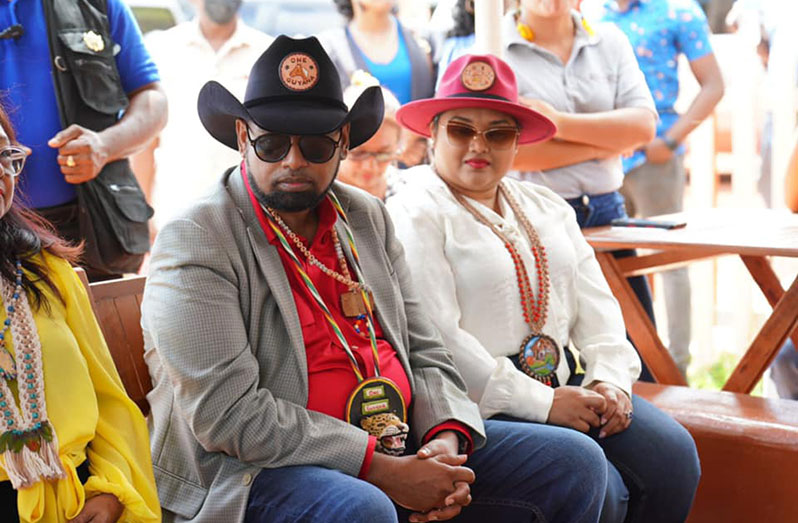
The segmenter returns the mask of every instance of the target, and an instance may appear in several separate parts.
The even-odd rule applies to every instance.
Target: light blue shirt
[[[76,198],[74,186],[66,182],[57,164],[57,150],[48,146],[46,142],[62,129],[54,90],[46,24],[41,0],[11,0],[10,2],[0,1],[0,30],[18,23],[24,27],[24,35],[17,40],[11,39],[0,40],[0,93],[5,107],[17,132],[17,141],[33,149],[20,180],[20,187],[31,207],[38,208],[64,204]],[[125,92],[129,93],[143,86],[160,80],[157,69],[144,46],[139,28],[128,6],[121,0],[107,0],[107,13],[113,41],[121,47],[115,58]]]
[[[615,0],[606,0],[601,15],[601,21],[615,23],[628,37],[652,95],[659,115],[657,136],[663,136],[679,118],[674,108],[679,92],[678,67],[678,56],[683,53],[690,62],[712,53],[709,37],[710,32],[704,12],[695,0],[632,0],[625,11],[621,11]],[[637,151],[632,157],[624,159],[624,173],[645,163],[646,159],[643,151]]]

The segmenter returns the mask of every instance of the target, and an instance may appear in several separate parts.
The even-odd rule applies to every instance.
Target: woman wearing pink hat
[[[582,236],[571,206],[548,188],[505,178],[521,145],[545,141],[555,134],[555,126],[544,116],[519,104],[515,76],[507,64],[494,56],[465,55],[447,68],[435,98],[412,102],[399,109],[396,119],[408,129],[433,139],[433,164],[412,169],[406,186],[387,202],[416,285],[430,316],[441,333],[484,419],[500,416],[531,423],[541,431],[541,439],[566,460],[579,459],[553,440],[578,437],[602,448],[610,471],[602,521],[683,521],[688,514],[700,473],[695,446],[689,434],[675,421],[644,400],[632,395],[632,385],[640,373],[640,359],[626,338],[622,316],[590,248]]]

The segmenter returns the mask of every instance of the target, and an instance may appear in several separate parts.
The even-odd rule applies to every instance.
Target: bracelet
[[[674,151],[680,146],[679,142],[673,138],[665,135],[661,138],[669,150]]]

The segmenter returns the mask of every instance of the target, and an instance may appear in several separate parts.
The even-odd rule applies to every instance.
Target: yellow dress
[[[47,412],[59,442],[59,455],[68,477],[55,481],[40,481],[29,488],[18,490],[18,508],[21,522],[65,522],[77,516],[83,508],[85,499],[101,493],[110,493],[116,496],[125,507],[120,521],[140,523],[160,521],[160,509],[152,469],[148,434],[145,419],[136,405],[127,396],[92,310],[86,291],[76,274],[66,261],[46,253],[44,259],[50,271],[50,277],[61,293],[65,304],[45,284],[40,285],[49,303],[49,312],[44,306],[36,310],[31,298],[31,306],[42,348],[44,387]],[[78,479],[76,469],[88,457],[90,477],[84,486]],[[0,456],[0,482],[9,480]],[[13,355],[13,339],[8,335],[6,346]],[[7,317],[4,305],[0,314],[0,324]]]

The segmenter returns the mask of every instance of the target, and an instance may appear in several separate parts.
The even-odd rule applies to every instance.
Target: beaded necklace
[[[17,374],[16,369],[16,363],[13,356],[6,347],[6,343],[5,339],[11,325],[11,316],[15,311],[22,289],[22,267],[21,263],[18,259],[15,264],[15,286],[11,302],[7,305],[6,310],[7,316],[3,324],[2,331],[0,331],[0,378],[9,381],[16,379]]]
[[[524,320],[533,332],[522,342],[519,354],[519,362],[523,371],[531,377],[550,386],[556,386],[557,382],[555,373],[560,360],[559,347],[554,339],[542,333],[547,317],[550,288],[550,284],[546,251],[535,228],[523,212],[517,201],[504,184],[500,183],[498,187],[498,194],[505,199],[530,241],[538,280],[538,294],[536,299],[526,266],[518,250],[511,240],[495,225],[453,188],[449,186],[451,192],[456,200],[478,221],[489,228],[502,242],[513,260]]]
[[[0,436],[0,450],[3,454],[5,469],[14,489],[29,487],[42,479],[53,479],[66,477],[58,452],[58,443],[56,435],[48,419],[45,400],[41,345],[26,293],[22,289],[22,271],[21,262],[16,260],[16,280],[14,284],[2,278],[2,299],[7,305],[7,318],[4,323],[2,348],[14,364],[10,369],[3,368],[5,378],[0,380],[0,410],[4,432]],[[12,333],[17,358],[15,362],[6,345],[8,341],[6,337],[9,329]],[[7,382],[17,378],[19,408]],[[14,378],[10,378],[9,374],[16,366]]]

